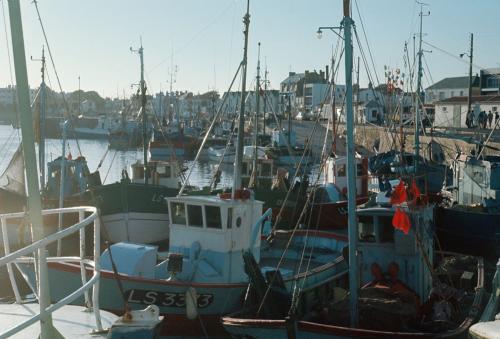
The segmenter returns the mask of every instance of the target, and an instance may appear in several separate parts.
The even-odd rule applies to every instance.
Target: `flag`
[[[408,216],[405,211],[401,210],[398,206],[392,220],[393,227],[400,230],[405,234],[409,234],[408,233],[411,227],[411,224]]]
[[[400,204],[406,201],[407,201],[407,197],[406,190],[404,182],[401,179],[399,183],[395,188],[394,191],[391,196],[391,200],[390,201],[392,205],[396,204]]]

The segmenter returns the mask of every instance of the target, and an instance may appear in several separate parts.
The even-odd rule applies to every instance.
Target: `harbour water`
[[[85,157],[91,172],[95,171],[102,159],[102,164],[99,170],[102,182],[106,184],[120,181],[123,168],[129,171],[130,165],[138,161],[142,162],[143,154],[142,149],[116,150],[108,149],[108,140],[81,140],[69,139],[67,142],[66,153],[71,155],[74,158],[80,155],[78,144],[81,151],[81,155]],[[19,129],[15,129],[8,125],[0,125],[0,174],[4,171],[20,143],[21,137],[21,133]],[[189,182],[191,186],[203,187],[209,185],[215,171],[217,165],[206,161],[200,161],[196,162],[189,160],[184,162],[184,167],[189,169],[194,166]],[[62,151],[62,144],[61,140],[55,139],[46,139],[46,161],[50,161],[60,156]],[[231,185],[233,173],[233,167],[229,165],[223,165],[221,168],[221,176],[220,185],[225,186]]]

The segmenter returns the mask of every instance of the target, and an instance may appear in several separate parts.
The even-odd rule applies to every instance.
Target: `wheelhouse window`
[[[157,167],[157,173],[161,176],[159,177],[168,178],[171,176],[171,170],[170,166],[161,166]]]
[[[381,242],[383,243],[394,242],[394,228],[392,224],[392,217],[390,216],[380,216],[379,219],[380,243]]]
[[[194,205],[187,205],[188,217],[189,222],[189,226],[202,228],[203,226],[203,219],[202,206]]]
[[[271,164],[269,163],[261,163],[261,175],[264,176],[268,176],[272,175],[271,170]]]
[[[363,174],[363,164],[357,164],[357,176],[362,176]]]
[[[340,177],[345,177],[346,175],[346,165],[344,164],[340,164],[342,165],[337,165],[338,170],[337,171],[337,176]]]
[[[207,227],[209,228],[222,229],[222,223],[221,216],[220,207],[216,206],[205,206],[205,210],[207,221]]]
[[[359,232],[359,241],[366,242],[375,242],[376,240],[375,228],[374,221],[374,217],[372,216],[359,216],[358,222]]]
[[[178,202],[173,202],[171,203],[172,223],[175,224],[179,224],[186,225],[186,218],[185,207],[184,203]]]
[[[227,211],[227,229],[231,229],[232,227],[233,208],[228,208]]]

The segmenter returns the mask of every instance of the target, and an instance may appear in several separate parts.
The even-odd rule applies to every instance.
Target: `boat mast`
[[[22,24],[21,14],[19,0],[9,0],[8,2],[14,62],[21,129],[23,150],[26,174],[29,217],[32,228],[33,241],[41,240],[44,236],[43,227],[43,221],[41,211],[42,206],[39,187],[33,131],[33,124],[30,100]],[[53,326],[51,315],[47,313],[46,308],[51,304],[48,283],[48,272],[46,258],[46,249],[43,247],[38,250],[38,270],[39,274],[38,283],[38,296],[40,311],[40,324],[41,330],[40,339],[57,338],[62,337]]]
[[[41,78],[42,80],[40,86],[39,116],[39,158],[40,180],[40,189],[43,189],[45,185],[45,130],[46,108],[46,90],[45,77],[46,61],[44,53],[44,45],[42,48],[42,55],[41,59],[36,59],[30,58],[34,61],[41,61],[42,65],[41,70]]]
[[[267,104],[267,88],[268,82],[267,77],[268,73],[267,66],[267,62],[265,63],[264,82],[264,103],[263,122],[263,134],[265,137],[266,133],[266,122]]]
[[[134,50],[130,46],[130,51],[139,53],[140,59],[141,72],[140,79],[141,105],[142,121],[143,146],[143,152],[144,174],[144,183],[148,185],[148,179],[149,173],[147,163],[147,150],[148,146],[147,139],[147,128],[146,123],[147,125],[146,104],[146,87],[144,77],[144,56],[142,42],[141,38],[141,45],[138,50]]]
[[[343,21],[344,31],[345,53],[346,101],[346,121],[347,143],[347,167],[348,189],[348,228],[349,250],[349,264],[350,308],[350,322],[352,327],[356,327],[358,323],[358,293],[359,283],[358,278],[357,243],[358,235],[356,213],[356,160],[355,155],[354,132],[353,100],[352,79],[353,57],[352,34],[351,29],[353,22],[350,16],[350,0],[344,0],[343,5],[344,17]]]
[[[419,137],[420,133],[420,125],[421,121],[420,112],[420,104],[422,100],[421,95],[421,88],[422,66],[422,56],[423,52],[422,47],[422,36],[423,10],[424,3],[417,2],[421,7],[419,15],[420,17],[419,43],[418,60],[417,86],[416,90],[415,101],[415,149],[415,159],[414,163],[415,169],[415,175],[418,171],[418,163],[420,156],[420,141]]]
[[[249,26],[250,22],[249,5],[249,0],[247,0],[247,11],[243,19],[245,27],[244,32],[245,39],[244,40],[244,48],[242,64],[242,83],[240,103],[240,112],[238,128],[237,142],[235,160],[232,193],[232,198],[234,199],[236,191],[242,188],[242,183],[241,174],[242,170],[243,150],[244,128],[244,116],[245,110],[246,88],[247,59],[248,39]]]
[[[258,44],[258,55],[257,70],[256,85],[255,89],[256,93],[256,109],[254,121],[254,144],[253,165],[252,176],[253,180],[251,181],[254,187],[256,187],[257,173],[257,159],[258,151],[257,153],[258,139],[258,119],[260,107],[260,41]]]

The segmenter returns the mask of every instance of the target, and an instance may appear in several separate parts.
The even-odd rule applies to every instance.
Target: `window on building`
[[[462,91],[464,90],[460,91],[460,96],[464,96],[464,91]]]
[[[222,225],[220,207],[216,206],[205,206],[205,210],[207,222],[207,226],[208,228],[212,228],[221,229]]]
[[[454,91],[451,91],[451,97],[454,97]]]
[[[187,205],[188,216],[189,220],[189,226],[196,227],[203,227],[203,221],[202,206],[194,205]]]
[[[442,91],[438,93],[439,97],[439,100],[444,100],[445,98],[445,93],[446,92]]]
[[[445,106],[443,106],[442,109],[443,112],[446,112],[447,111],[447,107]]]
[[[497,106],[493,106],[492,109],[492,111],[496,112],[497,110]]]

